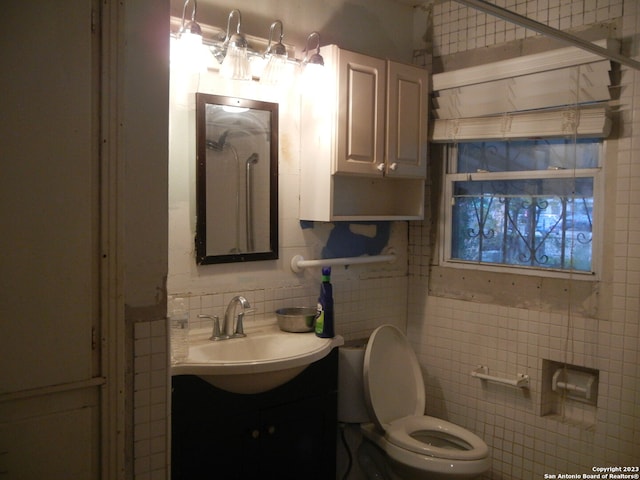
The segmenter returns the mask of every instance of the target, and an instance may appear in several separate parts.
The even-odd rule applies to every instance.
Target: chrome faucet
[[[245,297],[241,296],[235,296],[229,303],[225,312],[222,330],[222,335],[228,338],[232,338],[245,337],[246,335],[243,329],[243,317],[246,312],[251,306]],[[234,321],[236,306],[239,303],[243,310],[237,315],[236,325],[234,330]]]

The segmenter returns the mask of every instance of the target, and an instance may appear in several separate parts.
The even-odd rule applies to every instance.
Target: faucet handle
[[[237,319],[235,331],[231,338],[247,337],[246,336],[245,332],[244,334],[243,324],[244,314],[249,313],[255,312],[255,309],[251,308],[247,308],[242,312],[238,314]]]
[[[212,339],[214,339],[218,338],[222,336],[221,333],[219,319],[218,315],[214,315],[213,320],[213,324]]]
[[[214,341],[229,338],[228,336],[222,334],[221,332],[219,318],[217,315],[212,315],[214,316],[203,314],[198,314],[198,318],[208,318],[213,320],[213,324],[212,335],[209,339]]]
[[[232,338],[246,337],[246,334],[244,333],[243,324],[244,312],[242,312],[238,314],[237,319],[236,326],[233,336],[232,334]]]

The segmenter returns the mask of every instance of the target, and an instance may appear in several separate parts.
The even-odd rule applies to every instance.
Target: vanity
[[[221,339],[212,335],[211,329],[199,329],[189,333],[189,351],[187,357],[172,362],[172,480],[196,480],[202,478],[241,479],[264,478],[291,479],[335,479],[336,457],[337,392],[338,347],[344,343],[343,337],[319,338],[313,332],[293,333],[282,331],[271,319],[248,326],[245,336]]]
[[[172,375],[172,480],[194,480],[205,478],[238,479],[263,478],[323,480],[335,478],[336,465],[337,383],[338,349],[334,347],[325,357],[312,363],[293,379],[273,389],[264,392],[251,394],[232,393],[216,387],[196,375]]]

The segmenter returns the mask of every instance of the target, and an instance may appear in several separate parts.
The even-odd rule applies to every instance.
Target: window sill
[[[447,260],[442,263],[442,267],[473,270],[478,271],[492,272],[511,275],[522,275],[534,277],[555,278],[569,280],[575,280],[595,282],[599,280],[598,275],[594,272],[570,271],[555,269],[549,269],[521,266],[470,262],[459,260]]]

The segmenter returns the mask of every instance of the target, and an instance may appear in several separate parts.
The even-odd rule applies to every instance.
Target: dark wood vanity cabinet
[[[253,395],[234,394],[218,389],[197,376],[183,375],[172,377],[172,480],[229,479],[247,480],[259,478],[285,480],[334,480],[336,475],[337,381],[338,350],[334,349],[328,356],[312,364],[293,380],[271,391]]]

